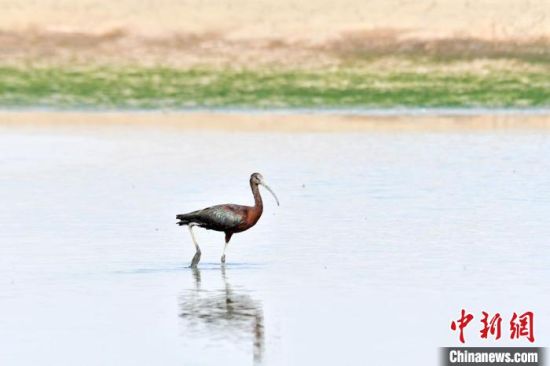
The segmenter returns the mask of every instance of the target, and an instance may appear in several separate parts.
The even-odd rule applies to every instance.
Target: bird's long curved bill
[[[263,186],[272,194],[276,201],[278,206],[280,206],[279,201],[275,193],[274,192],[266,183],[262,182],[261,185]]]

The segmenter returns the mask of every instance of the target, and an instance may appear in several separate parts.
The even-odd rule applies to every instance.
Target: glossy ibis
[[[266,183],[260,173],[253,173],[250,178],[250,185],[254,198],[255,206],[247,206],[232,204],[226,204],[214,206],[184,214],[180,214],[175,217],[179,220],[177,224],[181,226],[186,225],[188,226],[196,251],[191,263],[191,267],[195,268],[200,261],[201,251],[193,232],[192,228],[196,226],[211,230],[220,231],[225,232],[225,245],[221,259],[221,263],[225,263],[225,254],[226,248],[233,234],[247,230],[256,224],[261,216],[263,211],[263,205],[258,186],[261,185],[267,189],[274,197],[279,206],[279,202],[277,196]]]

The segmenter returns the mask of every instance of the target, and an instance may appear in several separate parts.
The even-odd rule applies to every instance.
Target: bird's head
[[[279,206],[279,201],[276,195],[272,189],[268,186],[263,177],[260,173],[253,173],[250,178],[251,185],[252,184],[253,184],[257,186],[260,185],[264,187],[272,194],[276,201],[278,206]]]

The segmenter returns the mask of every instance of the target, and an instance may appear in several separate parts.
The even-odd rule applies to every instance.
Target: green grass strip
[[[80,107],[146,109],[200,107],[258,107],[262,108],[297,107],[311,108],[320,107],[493,107],[550,107],[550,72],[544,69],[540,71],[486,72],[447,73],[439,69],[432,72],[393,71],[377,72],[367,68],[352,68],[305,70],[279,70],[275,68],[266,70],[139,68],[107,67],[103,68],[75,69],[57,67],[39,68],[0,67],[0,107],[19,107],[38,106],[58,108],[76,108]]]

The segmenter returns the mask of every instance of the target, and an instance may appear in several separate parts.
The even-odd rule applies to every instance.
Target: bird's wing
[[[237,226],[244,222],[246,215],[244,211],[241,206],[235,205],[220,205],[211,207],[205,210],[205,214],[211,220],[213,225],[217,227],[224,228],[232,228]]]

